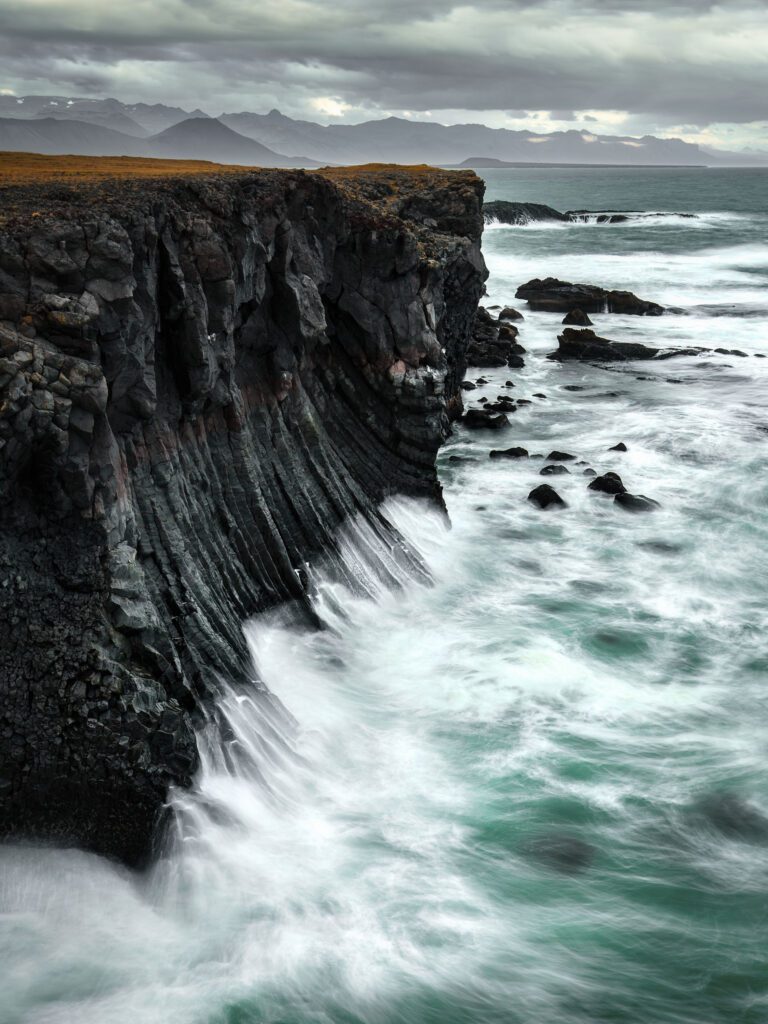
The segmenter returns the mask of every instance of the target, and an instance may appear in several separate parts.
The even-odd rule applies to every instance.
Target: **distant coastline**
[[[545,168],[550,167],[608,169],[613,168],[631,170],[654,169],[678,169],[687,170],[700,169],[705,170],[716,169],[716,165],[704,164],[687,164],[683,163],[675,164],[660,163],[638,164],[616,163],[597,163],[558,161],[505,161],[494,158],[470,158],[460,163],[440,164],[447,169],[495,169],[518,168]]]

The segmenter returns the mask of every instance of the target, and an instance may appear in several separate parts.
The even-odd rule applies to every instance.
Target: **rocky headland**
[[[435,468],[436,451],[462,408],[460,384],[486,270],[480,252],[483,183],[471,172],[376,168],[314,174],[292,171],[205,173],[179,177],[89,176],[87,168],[69,181],[36,179],[3,186],[0,222],[0,829],[4,835],[74,843],[136,865],[147,858],[170,786],[188,786],[198,763],[194,729],[223,679],[241,683],[253,675],[240,624],[251,615],[279,602],[305,600],[307,559],[332,545],[339,524],[359,514],[386,531],[377,506],[394,492],[441,500]]]

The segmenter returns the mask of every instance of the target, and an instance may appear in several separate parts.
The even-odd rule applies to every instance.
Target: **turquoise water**
[[[489,384],[467,394],[469,402],[506,392],[527,399],[503,436],[457,431],[439,458],[452,527],[421,504],[393,500],[386,511],[426,560],[435,582],[350,594],[335,578],[332,564],[315,569],[316,607],[328,629],[304,634],[273,615],[246,626],[258,670],[273,695],[226,693],[220,708],[228,739],[213,724],[201,740],[203,766],[195,792],[174,797],[178,826],[168,856],[142,880],[87,854],[6,848],[0,855],[0,1020],[5,1024],[470,1024],[764,1024],[768,1019],[768,654],[765,584],[768,567],[768,359],[768,293],[768,172],[545,170],[488,172],[489,197],[545,202],[557,207],[697,211],[696,222],[666,217],[640,225],[491,228],[485,238],[489,305],[512,302],[517,285],[546,274],[624,288],[687,311],[664,318],[594,317],[598,331],[611,338],[741,348],[748,358],[715,355],[608,369],[551,363],[560,318],[526,312],[520,339],[528,351],[523,371],[482,371]],[[587,488],[581,465],[552,481],[570,505],[559,513],[541,513],[526,502],[542,461],[490,462],[488,450],[513,444],[544,454],[557,447],[662,502],[653,516],[633,518]],[[349,528],[341,548],[362,581],[367,559],[387,555],[363,528]],[[607,450],[622,440],[628,453]]]

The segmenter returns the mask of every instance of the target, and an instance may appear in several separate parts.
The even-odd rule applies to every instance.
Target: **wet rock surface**
[[[484,307],[478,307],[472,331],[471,341],[466,353],[467,365],[485,368],[508,367],[517,368],[524,366],[522,358],[525,350],[517,341],[519,330],[513,324],[502,319],[495,319]]]
[[[503,201],[492,201],[484,205],[484,215],[487,223],[499,223],[519,226],[537,222],[592,223],[602,225],[616,225],[636,221],[641,222],[650,218],[673,218],[696,219],[697,215],[689,212],[671,212],[592,210],[577,210],[561,212],[545,204]]]
[[[580,309],[574,309],[566,315],[562,322],[563,325],[570,326],[589,327],[593,326],[593,323],[587,314]]]
[[[506,449],[492,449],[489,453],[489,458],[493,460],[506,459],[520,459],[530,457],[527,449],[517,446]]]
[[[499,223],[513,225],[523,225],[536,222],[556,221],[563,222],[569,220],[566,215],[545,204],[512,202],[500,200],[485,203],[483,207],[483,213],[486,223]]]
[[[513,307],[505,307],[498,313],[498,321],[520,321],[524,320],[523,314],[521,313]]]
[[[609,290],[596,285],[566,282],[555,278],[534,279],[517,288],[516,297],[526,300],[532,310],[570,313],[576,310],[586,314],[593,313],[617,313],[642,316],[658,316],[664,314],[664,307],[654,302],[641,299],[629,291]]]
[[[617,493],[614,499],[614,503],[626,511],[639,514],[652,512],[661,507],[660,503],[643,495],[632,494],[626,491]]]
[[[596,492],[613,495],[625,493],[626,489],[620,476],[614,472],[609,472],[596,477],[589,483],[588,488]]]
[[[681,356],[692,356],[697,357],[711,350],[702,347],[692,348],[661,349],[634,342],[616,342],[599,336],[591,329],[578,330],[568,326],[558,337],[558,349],[546,357],[552,360],[561,362],[575,360],[590,362],[618,362],[650,360],[662,361]],[[576,386],[570,386],[568,390],[576,390]]]
[[[505,412],[491,409],[478,409],[474,408],[467,411],[464,416],[462,422],[464,426],[472,430],[479,430],[483,429],[496,430],[501,430],[507,428],[510,424]]]
[[[603,338],[590,329],[577,330],[573,328],[566,328],[558,337],[558,349],[547,357],[553,360],[558,361],[579,360],[601,362],[623,362],[631,360],[645,360],[654,359],[659,353],[659,349],[637,343],[622,343]]]
[[[567,503],[550,484],[542,484],[533,489],[528,496],[528,501],[535,505],[540,509],[557,508],[567,508]]]
[[[339,523],[359,513],[384,531],[377,504],[395,491],[440,500],[434,456],[462,405],[459,384],[485,271],[480,250],[482,182],[470,173],[412,175],[336,180],[300,172],[259,172],[193,179],[134,182],[60,190],[54,185],[6,188],[0,232],[0,820],[2,833],[74,843],[134,864],[147,857],[169,785],[187,786],[197,765],[194,728],[221,678],[244,682],[252,671],[240,623],[279,601],[305,601],[306,559],[331,544]]]

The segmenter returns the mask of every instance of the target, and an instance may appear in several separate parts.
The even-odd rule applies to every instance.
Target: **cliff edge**
[[[331,544],[341,521],[358,513],[375,520],[379,503],[393,492],[440,499],[434,457],[458,409],[467,342],[486,273],[480,251],[482,182],[470,172],[370,168],[335,172],[241,171],[139,179],[126,175],[0,185],[0,834],[78,844],[135,865],[145,858],[170,785],[188,786],[197,764],[194,724],[221,679],[244,680],[252,673],[241,629],[242,620],[271,605],[304,596],[306,559]]]

